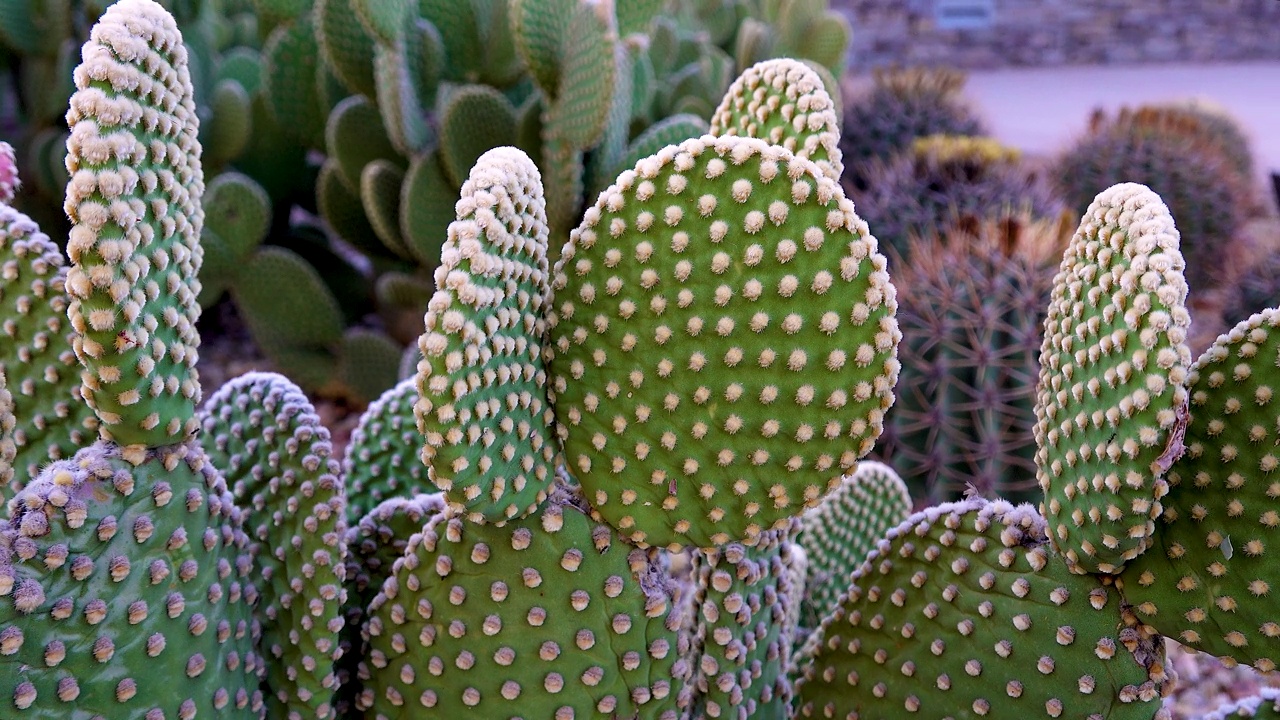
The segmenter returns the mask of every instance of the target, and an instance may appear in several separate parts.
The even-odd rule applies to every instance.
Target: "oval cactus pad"
[[[1182,450],[1181,437],[1187,422],[1187,376],[1191,353],[1185,341],[1190,319],[1185,303],[1187,291],[1177,232],[1165,203],[1145,186],[1129,183],[1114,186],[1098,195],[1069,246],[1055,281],[1045,328],[1036,408],[1037,476],[1045,493],[1044,508],[1053,542],[1076,572],[1114,572],[1147,548],[1167,487],[1163,475]]]
[[[548,292],[547,229],[541,179],[531,159],[515,148],[497,148],[482,155],[463,187],[457,207],[458,220],[451,225],[435,278],[437,290],[425,316],[426,331],[418,344],[425,360],[419,363],[418,386],[421,397],[415,408],[419,429],[427,439],[421,457],[429,468],[429,477],[454,506],[466,506],[470,521],[500,523],[532,513],[546,496],[554,475],[556,451],[551,430],[552,416],[545,395],[546,374],[542,358],[544,327],[542,312]]]
[[[549,314],[554,402],[568,463],[595,510],[630,540],[642,544],[711,546],[736,540],[749,541],[814,505],[876,441],[897,375],[896,296],[875,241],[840,190],[815,164],[755,138],[706,136],[667,148],[637,164],[604,193],[566,245],[556,269],[554,305]]]

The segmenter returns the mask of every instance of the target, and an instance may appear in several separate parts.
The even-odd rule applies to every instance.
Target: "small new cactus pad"
[[[172,17],[153,0],[122,0],[109,8],[93,29],[75,73],[76,90],[66,117],[71,128],[66,164],[71,176],[64,207],[74,224],[66,249],[73,264],[65,285],[72,299],[68,314],[76,332],[75,351],[83,366],[81,395],[101,420],[101,435],[122,444],[160,445],[181,441],[197,430],[195,407],[201,398],[196,365],[199,338],[196,330],[200,232],[204,220],[200,200],[204,182],[199,157],[198,122],[184,44]]]
[[[14,462],[17,452],[16,444],[13,439],[13,435],[16,424],[16,420],[13,410],[13,398],[6,385],[5,373],[0,369],[0,487],[4,487],[10,483],[14,474]]]
[[[816,504],[876,441],[898,372],[895,291],[873,238],[837,185],[813,163],[755,138],[706,136],[667,148],[622,174],[588,211],[557,262],[549,334],[554,347],[552,397],[569,465],[594,509],[628,539],[641,544],[710,546],[754,538]]]
[[[1092,576],[1073,575],[1059,557],[1050,553],[1043,519],[1029,506],[975,499],[926,509],[890,532],[853,576],[847,595],[806,645],[799,663],[806,669],[796,688],[800,717],[896,720],[915,712],[920,717],[1067,718],[1150,720],[1158,714],[1165,675],[1161,640],[1146,628],[1122,617],[1121,597]]]
[[[1248,718],[1255,720],[1275,720],[1280,719],[1280,688],[1266,687],[1257,694],[1237,701],[1228,703],[1201,717],[1197,720],[1240,720]]]
[[[353,432],[344,457],[344,476],[348,494],[347,503],[347,522],[353,527],[378,504],[396,497],[409,498],[429,489],[428,473],[420,458],[422,437],[417,428],[414,410],[418,397],[416,376],[402,381],[369,405]]]
[[[712,117],[711,135],[737,135],[760,138],[774,145],[782,145],[800,157],[814,161],[826,176],[838,182],[843,171],[839,146],[840,130],[833,102],[818,74],[805,63],[786,58],[760,62],[748,69],[731,85]]]
[[[419,429],[427,439],[421,455],[435,485],[445,491],[451,505],[465,507],[472,522],[501,522],[531,514],[545,497],[554,475],[557,450],[552,427],[552,412],[546,398],[546,371],[543,364],[544,308],[548,294],[547,229],[541,183],[537,169],[527,156],[513,148],[497,148],[482,155],[464,186],[435,277],[437,292],[429,303],[419,347],[424,359],[418,365],[418,388],[421,398],[415,407]]]
[[[16,155],[13,146],[6,142],[0,142],[0,205],[12,202],[17,191],[21,185],[17,169]]]
[[[335,668],[340,685],[334,704],[339,717],[350,717],[357,703],[362,687],[358,680],[358,666],[368,653],[361,635],[366,610],[390,575],[395,561],[403,555],[411,537],[420,532],[433,517],[446,509],[446,501],[442,493],[416,495],[412,497],[394,497],[381,502],[347,529],[345,542],[347,546],[345,583],[347,598],[343,606],[344,625],[340,639],[342,654]]]
[[[1187,373],[1191,355],[1185,341],[1190,319],[1185,303],[1187,291],[1176,229],[1165,203],[1145,186],[1128,183],[1111,187],[1098,195],[1071,241],[1055,280],[1045,328],[1036,406],[1037,477],[1045,494],[1044,506],[1053,542],[1075,571],[1113,573],[1147,548],[1167,485],[1163,475],[1181,452],[1187,417]]]
[[[1275,499],[1280,493],[1280,453],[1276,446],[1280,404],[1275,395],[1275,363],[1280,347],[1280,310],[1271,309],[1247,319],[1222,336],[1195,362],[1189,380],[1192,419],[1186,435],[1187,452],[1168,473],[1170,492],[1164,499],[1154,547],[1127,567],[1121,578],[1122,592],[1141,620],[1189,647],[1271,672],[1280,662],[1280,615],[1268,597],[1280,580],[1272,553],[1280,540],[1280,518]]]
[[[258,686],[263,663],[256,653],[258,626],[251,613],[257,598],[252,558],[240,515],[221,477],[199,447],[188,443],[146,451],[99,443],[82,450],[74,459],[54,462],[11,501],[9,527],[0,522],[0,715],[17,720],[73,717],[148,720],[155,718],[262,718],[265,707]]]
[[[291,720],[334,718],[332,699],[338,685],[332,664],[338,658],[342,613],[346,522],[343,490],[329,435],[305,394],[283,376],[270,373],[248,373],[229,382],[210,398],[201,413],[205,447],[223,472],[235,500],[245,512],[245,528],[254,544],[256,567],[262,576],[257,614],[262,620],[262,644],[268,661],[266,677],[268,716]]]
[[[360,677],[367,687],[361,701],[372,705],[367,717],[378,720],[429,715],[442,717],[467,716],[537,720],[580,717],[637,717],[674,720],[677,691],[677,621],[669,584],[653,552],[627,546],[606,526],[593,523],[581,510],[549,500],[535,516],[501,526],[473,524],[451,514],[437,516],[412,540],[370,608],[365,634],[371,647]]]
[[[842,478],[840,486],[816,507],[809,510],[801,517],[801,530],[796,541],[806,552],[808,567],[801,613],[801,625],[808,629],[816,629],[824,618],[836,609],[840,595],[848,590],[848,579],[885,534],[911,516],[912,504],[905,484],[891,467],[874,461],[862,461],[853,473]]]
[[[64,261],[58,248],[28,217],[0,203],[0,373],[6,374],[17,424],[11,437],[17,448],[15,481],[8,488],[0,481],[0,504],[49,461],[69,457],[93,440],[98,422],[92,411],[78,400],[79,372],[66,319],[68,299],[64,291]]]
[[[790,530],[774,530],[763,534],[755,546],[749,548],[739,543],[693,552],[697,582],[693,599],[695,627],[685,630],[693,635],[693,681],[682,691],[681,706],[694,718],[730,718],[735,719],[787,717],[793,688],[788,672],[795,625],[786,621],[803,594],[789,571],[794,545],[789,538]]]

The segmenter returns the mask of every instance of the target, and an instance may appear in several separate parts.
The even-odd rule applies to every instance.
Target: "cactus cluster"
[[[469,170],[443,240],[414,374],[369,408],[342,463],[307,396],[282,376],[255,372],[228,383],[203,403],[195,365],[206,194],[188,55],[172,16],[153,0],[118,0],[90,34],[72,102],[66,211],[72,218],[65,306],[25,299],[13,307],[70,319],[70,333],[54,322],[42,346],[65,340],[82,368],[70,404],[92,410],[96,426],[66,416],[46,427],[51,438],[96,430],[97,441],[68,441],[70,457],[14,468],[30,418],[19,393],[44,365],[16,361],[0,367],[0,479],[23,477],[0,523],[0,709],[6,718],[393,718],[440,714],[554,718],[1007,716],[1170,719],[1164,638],[1262,670],[1274,670],[1280,632],[1265,600],[1276,579],[1264,554],[1275,528],[1273,368],[1280,344],[1280,309],[1250,316],[1193,363],[1186,348],[1185,265],[1169,210],[1148,187],[1120,184],[1097,196],[1067,247],[1049,297],[1035,405],[1035,468],[1043,508],[972,497],[910,514],[906,486],[888,466],[863,461],[885,426],[900,368],[897,294],[877,242],[841,191],[832,102],[817,71],[791,59],[751,66],[731,88],[707,133],[641,157],[601,194],[555,258],[542,174],[527,154],[511,146],[484,151]],[[4,259],[4,290],[35,299],[26,250]],[[371,28],[399,31],[393,4],[376,4]],[[335,38],[325,54],[360,54],[361,43]],[[297,3],[257,3],[297,23]],[[34,224],[5,209],[22,229],[12,248],[35,236]],[[1266,697],[1216,715],[1268,711]],[[348,65],[340,82],[368,81]]]

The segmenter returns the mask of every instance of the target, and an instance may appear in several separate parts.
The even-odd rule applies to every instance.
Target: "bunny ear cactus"
[[[421,459],[431,470],[431,481],[445,493],[452,507],[465,508],[469,521],[502,523],[531,514],[546,497],[554,476],[557,451],[546,392],[547,374],[543,361],[545,322],[543,318],[548,294],[547,229],[540,175],[528,157],[513,148],[497,148],[482,155],[465,183],[436,274],[437,291],[430,302],[419,347],[424,358],[418,365],[418,387],[421,397],[415,408],[419,431],[426,437]]]
[[[227,383],[211,397],[202,412],[202,425],[211,458],[224,472],[236,502],[246,510],[246,525],[256,546],[256,567],[266,581],[261,586],[258,613],[263,620],[262,642],[267,659],[268,716],[295,720],[336,717],[332,701],[338,685],[333,666],[338,657],[344,595],[346,520],[345,500],[337,461],[333,458],[330,437],[306,396],[282,375],[251,372]]]
[[[712,116],[711,135],[737,135],[764,139],[772,145],[782,145],[799,157],[814,160],[826,177],[838,182],[843,171],[839,145],[840,131],[836,110],[820,76],[808,64],[785,58],[762,62],[746,70],[730,87],[723,101]]]
[[[1121,184],[1102,192],[1092,204],[1070,244],[1055,281],[1045,329],[1036,410],[1037,467],[1052,540],[1075,572],[1113,573],[1148,548],[1168,485],[1165,475],[1182,452],[1188,412],[1187,377],[1191,354],[1185,342],[1190,319],[1185,303],[1187,291],[1177,233],[1167,207],[1145,185]]]
[[[1188,451],[1168,472],[1169,493],[1164,499],[1154,546],[1130,565],[1120,577],[1120,587],[1142,621],[1189,647],[1216,655],[1228,662],[1248,663],[1263,671],[1275,670],[1280,659],[1280,620],[1267,598],[1280,581],[1267,551],[1276,544],[1280,519],[1274,503],[1280,484],[1275,475],[1280,459],[1275,447],[1278,413],[1274,393],[1274,368],[1280,345],[1280,311],[1271,309],[1247,319],[1222,336],[1195,362],[1188,379],[1192,418],[1184,441]]]
[[[887,535],[855,574],[835,613],[827,617],[803,649],[799,661],[805,672],[796,689],[800,717],[887,720],[916,712],[922,717],[1042,717],[1168,719],[1160,708],[1160,688],[1166,680],[1162,645],[1152,631],[1124,615],[1121,597],[1095,577],[1072,574],[1060,558],[1049,552],[1044,521],[1029,507],[976,499],[934,507],[914,515]]]
[[[418,431],[414,407],[419,398],[417,377],[412,377],[402,381],[369,405],[351,436],[344,460],[344,477],[348,490],[347,517],[349,525],[353,527],[379,504],[398,497],[407,498],[428,490],[429,483],[427,469],[420,460],[422,437]]]
[[[703,136],[644,159],[606,191],[571,236],[555,269],[554,307],[549,310],[554,404],[568,462],[593,509],[632,542],[662,546],[690,544],[702,547],[755,538],[817,503],[878,437],[897,374],[896,296],[875,242],[837,186],[816,164],[753,138]]]

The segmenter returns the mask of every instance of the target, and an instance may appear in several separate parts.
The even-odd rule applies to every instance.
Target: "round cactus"
[[[414,537],[370,608],[365,634],[371,650],[360,674],[366,688],[362,698],[371,719],[382,720],[425,712],[443,717],[476,714],[483,717],[565,718],[594,716],[633,717],[640,713],[657,720],[675,720],[678,685],[676,624],[672,592],[652,552],[628,547],[606,526],[594,524],[581,510],[552,500],[545,502],[537,515],[500,526],[473,524],[451,513],[435,517]]]
[[[263,663],[257,656],[258,627],[251,614],[257,595],[248,538],[241,528],[242,518],[220,476],[201,449],[187,443],[143,452],[140,458],[130,448],[100,443],[81,451],[74,459],[52,463],[11,501],[10,526],[0,523],[0,698],[6,718],[67,718],[70,714],[137,720],[159,717],[263,718],[265,707],[258,685]]]
[[[256,613],[262,620],[263,645],[267,660],[268,716],[290,720],[335,718],[332,697],[338,688],[333,663],[340,656],[338,637],[342,624],[341,607],[344,599],[345,511],[343,490],[329,435],[306,396],[284,376],[268,373],[248,373],[224,385],[204,406],[201,413],[205,444],[214,463],[223,471],[235,502],[246,511],[245,523],[254,545],[256,568],[263,576]]]
[[[1166,678],[1160,637],[1124,615],[1120,596],[1095,577],[1072,574],[1059,557],[1049,553],[1044,521],[1029,507],[976,499],[926,509],[890,532],[858,570],[838,609],[808,641],[799,660],[805,671],[796,688],[800,717],[886,720],[917,712],[920,717],[1057,717],[1149,720],[1160,716],[1160,690]]]
[[[73,264],[65,284],[72,299],[68,313],[76,333],[75,350],[83,367],[81,395],[100,417],[102,435],[124,445],[160,445],[182,441],[196,432],[195,406],[201,398],[196,365],[199,340],[195,325],[199,312],[197,274],[202,256],[198,243],[203,221],[200,197],[203,191],[198,126],[186,50],[172,16],[152,0],[122,0],[109,8],[93,29],[75,73],[76,88],[67,116],[71,131],[66,164],[72,178],[67,187],[66,209],[74,224],[66,249]]]
[[[1120,184],[1097,196],[1068,248],[1054,284],[1042,348],[1036,410],[1037,476],[1045,493],[1044,505],[1053,541],[1075,571],[1114,573],[1148,547],[1168,484],[1163,476],[1183,450],[1182,437],[1187,421],[1187,374],[1191,355],[1185,341],[1190,318],[1184,302],[1187,294],[1177,232],[1167,208],[1154,192],[1142,185]]]
[[[556,268],[554,306],[549,313],[554,403],[569,466],[595,511],[634,543],[663,546],[690,544],[703,547],[754,538],[816,504],[875,442],[898,374],[895,293],[873,239],[837,186],[816,164],[754,138],[706,136],[667,148],[621,175],[574,230]]]
[[[501,523],[531,514],[546,497],[554,475],[556,454],[543,360],[544,310],[548,293],[547,229],[540,177],[531,160],[515,148],[498,148],[483,154],[464,185],[457,207],[459,220],[452,224],[435,277],[437,291],[430,302],[419,347],[424,358],[418,367],[419,401],[415,407],[419,429],[426,438],[421,461],[430,468],[430,479],[445,493],[451,505],[466,508],[470,521]]]

